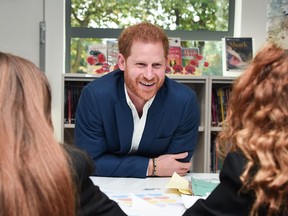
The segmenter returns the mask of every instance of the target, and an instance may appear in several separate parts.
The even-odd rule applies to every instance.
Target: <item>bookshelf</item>
[[[209,143],[209,147],[210,153],[208,161],[209,167],[208,172],[219,172],[221,167],[221,163],[218,158],[216,153],[215,142],[214,142],[217,135],[222,129],[221,122],[222,122],[222,118],[226,116],[225,110],[226,110],[225,106],[227,106],[227,102],[235,77],[227,77],[213,76],[209,76],[209,99],[208,106],[210,111],[207,116],[209,124],[208,125],[208,135],[207,139]],[[222,92],[221,98],[224,99],[220,101],[220,97],[219,92]],[[213,117],[213,110],[216,111],[217,115],[215,112]],[[218,117],[218,120],[214,119]],[[222,105],[223,107],[218,107]],[[220,113],[223,112],[225,113]]]
[[[211,172],[211,155],[210,151],[211,147],[211,139],[212,135],[220,131],[222,127],[212,127],[211,123],[212,119],[211,110],[212,102],[211,104],[212,88],[223,87],[228,87],[232,85],[234,78],[230,77],[197,76],[174,76],[169,76],[169,77],[193,89],[196,93],[201,113],[200,120],[198,141],[198,145],[192,159],[192,172]],[[62,142],[70,144],[74,144],[74,115],[78,99],[82,88],[91,81],[100,77],[99,75],[81,74],[63,74],[63,78],[62,99],[63,103],[62,112],[63,138]],[[70,102],[66,99],[70,96]]]

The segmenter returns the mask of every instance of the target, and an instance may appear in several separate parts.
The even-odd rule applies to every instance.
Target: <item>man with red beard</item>
[[[186,175],[192,165],[190,161],[197,144],[199,121],[200,117],[196,94],[192,89],[165,76],[165,71],[168,63],[167,58],[169,46],[169,41],[165,31],[157,26],[145,22],[125,28],[118,39],[119,54],[118,59],[119,69],[109,73],[93,81],[84,87],[77,106],[75,132],[75,142],[78,147],[85,150],[95,162],[95,176],[133,177],[144,178],[148,176],[171,176],[175,172],[182,176]]]

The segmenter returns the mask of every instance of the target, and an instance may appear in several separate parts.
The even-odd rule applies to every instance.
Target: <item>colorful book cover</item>
[[[108,40],[107,43],[107,61],[109,65],[110,69],[110,71],[112,71],[118,68],[118,56],[119,52],[118,47],[118,41],[116,40]]]
[[[196,48],[182,48],[182,65],[184,69],[184,73],[187,75],[194,75],[199,74],[199,54],[199,49],[195,47]]]
[[[109,66],[107,62],[107,45],[101,44],[93,44],[88,46],[87,59],[86,58],[87,64],[87,73],[92,74],[101,74],[109,72]]]
[[[223,52],[223,76],[239,76],[247,67],[250,63],[253,57],[253,38],[249,37],[227,37],[222,39],[223,49],[222,54]]]
[[[168,54],[168,67],[166,71],[166,73],[171,74],[182,74],[184,73],[183,69],[184,69],[182,65],[182,52],[181,47],[175,46],[170,46]]]

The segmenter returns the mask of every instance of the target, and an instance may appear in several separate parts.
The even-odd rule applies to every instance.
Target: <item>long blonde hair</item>
[[[0,52],[0,215],[19,216],[17,215],[27,216],[36,215],[67,216],[75,215],[75,203],[74,188],[68,161],[68,157],[63,149],[54,138],[51,120],[51,96],[50,87],[45,74],[38,69],[34,64],[27,60],[14,55]]]
[[[228,113],[223,131],[218,135],[218,147],[222,154],[225,149],[233,150],[240,150],[247,159],[248,162],[241,177],[245,190],[251,190],[255,192],[256,199],[251,210],[251,215],[258,215],[259,208],[267,208],[269,215],[273,215],[287,211],[288,180],[288,55],[280,48],[273,44],[266,44],[259,51],[253,60],[250,66],[236,81],[232,90]]]

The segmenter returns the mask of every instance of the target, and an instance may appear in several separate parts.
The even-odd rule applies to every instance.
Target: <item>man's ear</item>
[[[120,70],[124,71],[125,67],[125,62],[126,64],[125,59],[123,55],[119,53],[118,56],[118,65],[120,69]]]

